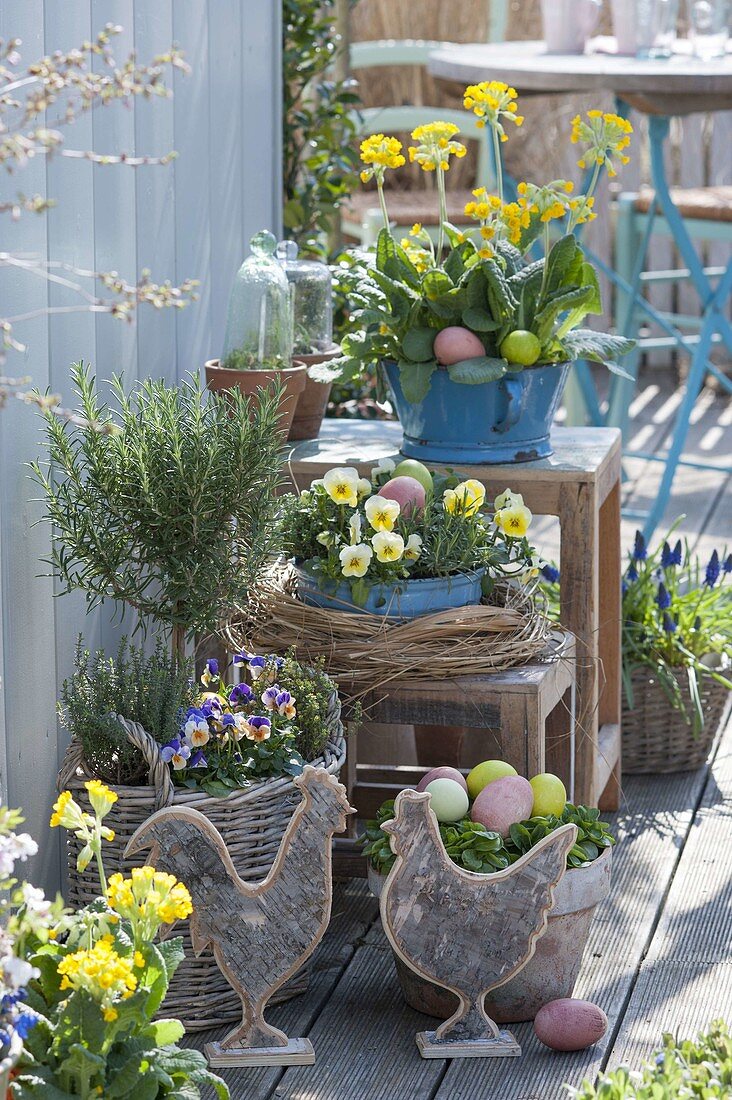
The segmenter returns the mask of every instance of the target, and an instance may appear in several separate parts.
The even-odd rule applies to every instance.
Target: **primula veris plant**
[[[538,576],[540,563],[526,536],[533,516],[520,495],[507,490],[494,501],[492,518],[484,512],[485,488],[475,479],[460,481],[456,476],[440,477],[434,474],[432,489],[426,493],[424,507],[402,508],[399,502],[378,493],[391,478],[395,463],[386,459],[371,471],[371,478],[360,477],[356,469],[347,467],[330,470],[303,492],[283,498],[283,534],[285,551],[326,586],[347,581],[354,605],[363,607],[371,589],[412,579],[446,577],[473,571],[485,572],[483,586],[487,594],[498,579],[513,577],[526,582]]]
[[[436,177],[439,213],[436,243],[419,222],[399,241],[391,233],[384,183],[386,174],[405,163],[400,141],[378,133],[361,143],[362,179],[375,181],[384,221],[374,257],[352,256],[339,273],[339,284],[345,288],[352,308],[349,333],[342,339],[343,357],[310,370],[319,381],[350,380],[384,360],[398,363],[402,391],[409,402],[420,402],[429,391],[432,372],[443,366],[454,382],[478,385],[533,366],[587,359],[605,363],[613,372],[625,374],[616,362],[633,347],[633,341],[579,327],[586,316],[603,312],[597,276],[574,232],[595,217],[595,194],[602,169],[614,176],[617,164],[626,163],[632,126],[618,115],[593,110],[573,121],[571,139],[582,150],[577,164],[586,171],[586,185],[578,191],[571,180],[557,179],[541,185],[528,181],[519,182],[515,199],[506,201],[500,147],[508,138],[507,127],[522,125],[515,89],[496,81],[469,86],[463,102],[489,132],[497,168],[495,192],[480,184],[464,209],[470,225],[458,229],[447,219],[446,180],[453,159],[466,155],[456,125],[438,120],[414,129],[408,159]],[[477,353],[455,361],[435,340],[445,328],[468,329]],[[544,258],[531,261],[528,253],[539,237],[543,240]],[[553,222],[562,235],[554,241]]]
[[[732,689],[732,586],[729,582],[732,575],[732,553],[715,549],[705,563],[691,555],[687,546],[673,536],[676,524],[654,551],[649,549],[641,532],[637,531],[623,579],[623,676],[628,706],[633,707],[632,672],[645,668],[654,673],[672,705],[697,734],[705,724],[701,697],[705,681],[710,678]],[[687,711],[680,685],[688,686],[692,712]]]
[[[221,620],[246,601],[247,593],[278,546],[275,493],[279,482],[281,437],[277,433],[277,394],[263,394],[252,403],[236,390],[205,394],[197,379],[174,386],[152,380],[138,383],[129,395],[118,377],[111,381],[112,408],[101,402],[91,370],[80,363],[71,371],[79,398],[80,423],[61,422],[52,412],[45,412],[48,464],[34,464],[33,474],[45,493],[45,519],[54,525],[54,541],[50,563],[63,591],[83,590],[90,608],[106,600],[136,612],[142,629],[154,623],[172,630],[175,651],[182,655],[185,636],[216,629]]]
[[[307,759],[313,759],[322,751],[327,735],[324,719],[329,699],[338,688],[320,668],[309,672],[290,655],[286,657],[236,653],[231,664],[247,677],[232,686],[226,686],[216,659],[208,659],[201,677],[202,693],[182,715],[178,732],[162,749],[163,759],[170,765],[175,782],[180,786],[203,790],[213,797],[223,797],[255,780],[301,773]]]
[[[225,1083],[208,1071],[203,1054],[176,1046],[185,1031],[178,1020],[157,1018],[172,976],[183,957],[180,937],[154,943],[161,927],[187,918],[192,912],[190,893],[175,877],[148,866],[133,869],[129,878],[116,872],[106,883],[101,842],[114,834],[103,823],[118,796],[95,779],[85,784],[93,813],[85,812],[65,790],[55,804],[51,825],[65,827],[87,841],[96,858],[100,877],[101,895],[94,903],[75,913],[57,914],[46,936],[36,935],[26,940],[26,954],[32,974],[25,992],[27,1011],[33,1013],[35,1025],[29,1033],[10,1094],[17,1097],[73,1098],[114,1097],[123,1100],[156,1100],[163,1097],[196,1099],[209,1087],[223,1100],[230,1095]]]

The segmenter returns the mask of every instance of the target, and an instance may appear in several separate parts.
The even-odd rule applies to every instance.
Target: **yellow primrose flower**
[[[515,494],[508,487],[504,492],[500,494],[495,498],[494,505],[494,511],[497,512],[507,507],[511,507],[515,505],[523,505],[523,498],[521,494]]]
[[[475,479],[470,479],[459,484],[453,489],[446,489],[443,494],[443,505],[446,511],[452,514],[458,514],[468,517],[474,515],[481,507],[485,500],[485,487]]]
[[[362,522],[360,513],[356,512],[349,518],[349,537],[351,546],[357,545],[361,541],[362,527]]]
[[[398,502],[375,494],[365,502],[364,508],[366,516],[372,528],[376,531],[392,531],[396,520],[400,513],[400,506]]]
[[[88,793],[92,807],[100,819],[106,816],[118,799],[118,795],[98,779],[93,779],[85,783],[85,787]]]
[[[108,904],[118,915],[131,921],[136,950],[153,938],[161,924],[170,924],[188,917],[193,910],[192,900],[186,887],[173,876],[149,866],[133,868],[130,878],[124,878],[120,872],[111,875],[106,892]]]
[[[531,183],[523,182],[518,185],[519,203],[521,208],[539,216],[540,220],[544,223],[563,217],[571,207],[568,197],[574,187],[571,181],[557,179],[541,187]]]
[[[336,504],[354,507],[358,504],[358,487],[360,479],[358,472],[355,468],[346,467],[329,470],[323,477],[323,483],[326,493]]]
[[[109,1023],[117,1016],[112,1003],[118,999],[125,1000],[131,997],[137,986],[137,979],[133,972],[133,960],[120,955],[114,947],[113,936],[104,936],[93,948],[68,954],[59,961],[57,969],[61,977],[60,989],[82,990],[89,994],[102,1008]]]
[[[427,270],[430,265],[432,260],[431,253],[426,249],[421,246],[417,245],[411,240],[405,237],[400,242],[401,247],[418,273],[422,273]]]
[[[371,547],[363,543],[342,548],[339,555],[341,563],[341,572],[344,577],[363,577],[367,572],[373,556],[373,551]]]
[[[88,824],[81,809],[74,800],[70,791],[65,789],[59,796],[53,807],[53,813],[50,820],[50,827],[56,827],[61,826],[71,831],[84,830],[88,828]]]
[[[468,86],[464,93],[464,105],[466,109],[472,110],[478,119],[477,126],[484,127],[487,123],[496,131],[502,141],[508,140],[500,119],[507,119],[520,127],[525,119],[517,113],[517,93],[515,89],[500,81],[490,81]]]
[[[452,123],[437,121],[417,127],[411,135],[417,145],[408,147],[410,163],[417,162],[424,171],[448,170],[450,157],[454,155],[460,158],[466,156],[467,148],[461,143],[452,139],[460,132],[459,127]]]
[[[423,541],[420,535],[414,533],[409,536],[404,549],[404,558],[407,560],[415,560],[420,556],[422,549]]]
[[[615,114],[594,109],[587,112],[587,121],[583,120],[579,114],[572,119],[571,143],[583,143],[588,146],[577,163],[580,168],[606,165],[609,177],[618,174],[613,164],[613,157],[623,164],[627,164],[630,158],[623,152],[630,144],[633,127],[629,121]]]
[[[382,530],[373,536],[372,543],[378,561],[385,563],[389,563],[399,561],[403,556],[405,549],[405,544],[403,538],[398,534],[386,530]]]
[[[360,172],[361,181],[365,183],[375,176],[378,182],[383,182],[384,175],[387,168],[398,168],[406,164],[405,159],[401,152],[402,144],[397,138],[386,136],[380,133],[365,138],[360,144],[360,159],[368,167]]]
[[[494,518],[496,525],[504,534],[514,537],[523,537],[527,532],[532,520],[532,514],[526,506],[513,503],[511,505],[497,512]]]

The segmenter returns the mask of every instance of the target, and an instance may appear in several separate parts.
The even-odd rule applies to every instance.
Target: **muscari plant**
[[[346,581],[355,606],[364,606],[372,589],[411,579],[453,576],[465,572],[484,571],[483,590],[488,595],[498,579],[511,576],[527,581],[538,574],[539,561],[526,536],[533,516],[520,495],[507,490],[496,499],[491,520],[484,514],[485,488],[475,479],[460,481],[457,476],[433,476],[432,490],[426,493],[424,508],[402,508],[398,501],[381,496],[378,491],[392,476],[395,466],[388,458],[372,469],[370,478],[360,477],[356,468],[333,468],[297,496],[283,497],[283,549],[327,588]],[[379,595],[380,604],[386,603],[386,595]]]
[[[62,421],[50,411],[44,412],[48,462],[32,465],[33,476],[44,492],[45,518],[55,529],[50,564],[63,592],[83,590],[90,608],[108,599],[118,611],[129,607],[143,630],[153,623],[171,632],[174,652],[183,658],[186,637],[214,630],[245,598],[269,560],[279,550],[276,520],[276,493],[279,482],[281,437],[277,433],[278,395],[266,392],[251,402],[235,388],[223,394],[204,393],[197,378],[174,387],[157,380],[140,382],[127,394],[119,377],[111,379],[111,409],[99,395],[90,368],[81,363],[71,369],[80,404],[77,422]]]
[[[459,229],[447,220],[445,179],[453,159],[466,155],[454,124],[437,121],[414,129],[408,158],[436,176],[440,218],[436,244],[419,223],[399,242],[392,236],[384,186],[386,172],[404,165],[405,159],[399,140],[379,133],[361,142],[362,181],[375,180],[384,220],[374,258],[353,257],[340,274],[340,282],[347,287],[355,329],[342,338],[343,356],[310,372],[321,381],[351,380],[385,359],[397,362],[403,394],[413,404],[426,397],[433,372],[444,365],[453,381],[470,385],[490,382],[535,365],[567,362],[581,358],[605,363],[612,372],[626,374],[616,362],[634,346],[631,340],[579,327],[586,316],[603,312],[597,277],[573,231],[595,218],[595,194],[602,169],[614,176],[616,163],[626,163],[632,126],[620,116],[595,110],[573,120],[571,140],[583,149],[578,163],[590,176],[585,190],[577,195],[572,181],[558,179],[544,185],[521,181],[514,201],[506,201],[499,146],[507,139],[504,123],[520,125],[515,90],[496,80],[467,87],[463,102],[489,131],[496,153],[497,174],[495,195],[481,185],[464,209],[473,226]],[[474,334],[482,351],[462,361],[438,363],[434,340],[440,331],[456,325]],[[527,254],[538,238],[543,238],[544,258],[531,261]],[[551,223],[562,223],[565,234],[552,245]]]
[[[509,836],[505,838],[468,818],[454,823],[438,822],[440,834],[447,854],[452,861],[465,870],[487,874],[507,868],[547,836],[564,824],[575,824],[578,830],[576,842],[566,858],[569,869],[583,866],[597,859],[604,850],[616,843],[608,824],[600,820],[599,810],[567,803],[561,815],[537,816],[511,826]],[[389,836],[382,828],[383,823],[394,818],[394,800],[386,800],[378,810],[375,819],[368,821],[362,839],[365,854],[374,869],[384,875],[389,873],[396,858],[391,848]]]
[[[569,1096],[576,1100],[727,1100],[732,1094],[732,1038],[727,1024],[721,1020],[713,1021],[706,1033],[700,1033],[695,1040],[681,1040],[669,1033],[663,1034],[663,1048],[637,1071],[625,1066],[601,1074],[595,1084],[585,1080],[579,1089],[567,1087]]]
[[[230,1096],[226,1084],[208,1070],[203,1053],[176,1046],[185,1031],[179,1020],[157,1018],[171,979],[184,956],[180,937],[153,943],[161,927],[186,918],[193,911],[188,889],[172,876],[148,866],[134,868],[128,878],[117,872],[106,881],[102,845],[115,835],[104,823],[118,796],[97,779],[85,784],[92,812],[84,811],[67,790],[58,797],[50,824],[70,830],[83,844],[77,861],[81,872],[95,859],[100,879],[100,898],[76,913],[65,911],[46,921],[46,934],[31,934],[25,939],[25,960],[32,971],[23,997],[26,1009],[35,1019],[8,1094],[20,1098],[35,1096],[56,1100],[99,1097],[122,1100],[157,1100],[164,1097],[197,1099],[210,1087],[223,1100]]]

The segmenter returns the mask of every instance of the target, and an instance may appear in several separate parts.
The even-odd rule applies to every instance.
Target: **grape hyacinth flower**
[[[634,560],[638,561],[645,560],[647,556],[647,546],[643,535],[641,531],[637,530],[635,536],[633,554]]]
[[[661,559],[661,565],[663,569],[669,569],[674,563],[674,556],[668,541],[665,541],[663,545]]]
[[[664,611],[663,618],[663,627],[665,632],[669,634],[674,633],[678,627],[667,611]]]
[[[626,571],[626,577],[627,581],[631,583],[635,582],[638,578],[638,574],[637,569],[634,563],[635,562],[631,562],[628,567]]]
[[[681,539],[678,539],[672,552],[672,564],[676,566],[681,566],[683,562],[683,549]]]
[[[715,549],[712,554],[706,568],[704,584],[710,588],[714,586],[720,574],[720,564],[718,551]]]
[[[659,583],[656,601],[660,610],[667,610],[671,605],[671,597],[663,582]]]
[[[723,572],[726,574],[732,573],[732,553],[729,553],[725,559],[723,566]]]
[[[541,568],[540,572],[545,579],[551,583],[557,583],[560,579],[560,572],[554,564],[546,562]]]

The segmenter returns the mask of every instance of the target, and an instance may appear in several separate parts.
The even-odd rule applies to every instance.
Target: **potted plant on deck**
[[[720,726],[732,686],[732,587],[727,583],[732,571],[732,554],[715,550],[704,566],[678,538],[673,545],[672,531],[654,551],[649,550],[641,533],[637,532],[623,580],[623,770],[630,773],[656,773],[682,771],[701,766],[706,760]]]
[[[479,481],[437,476],[417,461],[409,460],[395,468],[391,460],[373,469],[370,478],[360,477],[356,468],[333,468],[299,495],[284,498],[284,549],[294,557],[300,599],[312,605],[344,611],[359,611],[405,619],[480,602],[499,577],[528,578],[538,572],[534,551],[525,536],[532,518],[521,497],[508,490],[497,499],[492,520],[484,514],[485,490]]]
[[[299,397],[305,387],[306,369],[301,363],[292,364],[293,337],[290,292],[287,276],[275,255],[276,239],[269,231],[262,231],[251,238],[251,254],[242,264],[235,278],[229,301],[222,359],[208,360],[205,365],[207,386],[213,391],[230,391],[234,388],[254,401],[262,391],[276,393],[278,400],[278,428],[286,436],[290,429]]]
[[[374,258],[356,257],[344,277],[360,328],[343,339],[343,357],[312,372],[323,380],[349,379],[381,362],[404,430],[403,452],[409,456],[442,463],[523,461],[551,454],[549,431],[573,359],[597,360],[622,375],[616,361],[632,348],[632,341],[579,327],[586,316],[603,312],[597,277],[574,232],[594,217],[595,192],[602,168],[615,175],[614,164],[626,161],[631,125],[617,115],[594,110],[573,120],[572,140],[583,148],[579,165],[590,173],[587,188],[575,195],[573,182],[559,179],[541,186],[522,181],[512,202],[506,200],[500,153],[506,122],[521,126],[515,91],[498,81],[467,87],[464,103],[488,129],[497,164],[496,194],[481,185],[465,208],[474,227],[459,230],[446,220],[445,176],[453,159],[466,153],[454,124],[436,121],[413,130],[409,158],[436,176],[440,213],[436,242],[418,223],[400,243],[392,236],[383,185],[386,171],[405,164],[399,140],[378,133],[362,142],[363,180],[375,179],[384,219]],[[545,257],[532,261],[529,250],[542,237]],[[551,222],[565,225],[565,235],[551,244]]]

